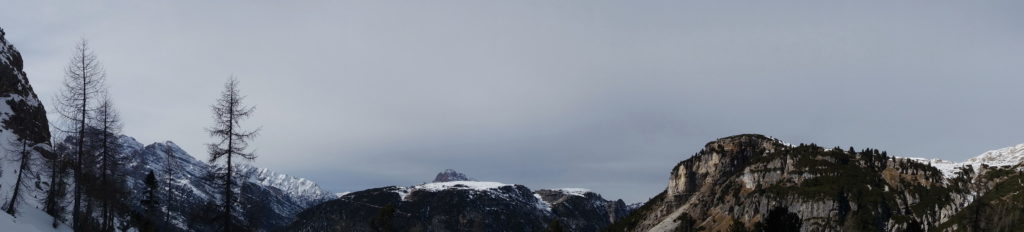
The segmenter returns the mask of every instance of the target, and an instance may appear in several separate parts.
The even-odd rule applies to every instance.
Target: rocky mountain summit
[[[533,191],[525,186],[495,182],[458,180],[466,176],[450,170],[445,170],[431,183],[407,187],[392,186],[365,190],[346,194],[340,198],[317,205],[300,213],[295,221],[287,227],[285,231],[542,231],[550,226],[555,225],[566,231],[599,231],[628,214],[628,208],[622,200],[610,201],[586,189],[545,189]]]
[[[435,183],[440,182],[463,181],[470,181],[474,180],[462,173],[456,171],[452,169],[447,169],[437,174],[435,178],[432,182]]]
[[[976,166],[956,168],[952,175],[944,175],[943,171],[918,159],[896,158],[876,149],[824,148],[813,144],[787,145],[779,140],[760,135],[737,135],[710,142],[699,152],[678,164],[671,172],[667,188],[628,217],[611,226],[610,231],[908,231],[1005,231],[1020,230],[1019,223],[1024,222],[1024,182],[1024,169],[1020,163],[992,166],[982,163]]]

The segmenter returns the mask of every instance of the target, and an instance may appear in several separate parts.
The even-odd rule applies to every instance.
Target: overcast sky
[[[676,1],[306,1],[101,1],[16,1],[0,6],[0,25],[24,56],[27,75],[49,109],[76,41],[86,37],[107,69],[109,90],[121,111],[127,133],[144,143],[171,140],[202,160],[207,160],[204,144],[213,141],[203,129],[211,124],[210,108],[230,74],[239,77],[247,101],[257,107],[254,117],[243,125],[264,128],[253,144],[259,166],[312,179],[331,191],[354,191],[372,187],[421,184],[446,167],[460,170],[477,179],[523,184],[532,188],[581,187],[632,202],[643,201],[664,189],[670,169],[712,139],[742,133],[760,133],[796,143],[879,148],[901,156],[933,157],[960,161],[989,150],[1024,142],[1024,6],[1022,1],[860,1],[826,4],[820,1],[711,4]]]

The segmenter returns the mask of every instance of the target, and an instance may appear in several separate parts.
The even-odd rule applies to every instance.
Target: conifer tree
[[[5,211],[16,218],[16,209],[20,200],[22,193],[21,189],[31,181],[27,179],[32,177],[34,172],[32,168],[32,163],[34,151],[29,149],[34,146],[29,145],[30,142],[19,137],[11,141],[9,147],[12,148],[10,160],[18,163],[16,178],[12,194],[9,201],[5,207]]]
[[[247,150],[248,142],[256,136],[258,130],[246,130],[241,127],[241,121],[251,116],[255,108],[242,104],[244,98],[239,91],[237,78],[231,77],[227,82],[221,96],[212,107],[215,125],[207,130],[218,141],[207,145],[210,156],[209,163],[220,166],[214,175],[218,185],[222,190],[222,211],[221,218],[224,222],[223,229],[227,231],[232,231],[233,209],[237,202],[236,189],[240,187],[236,179],[238,172],[236,166],[238,161],[255,159],[255,155]],[[223,165],[217,163],[223,161]]]
[[[158,194],[158,181],[153,171],[151,169],[144,179],[144,183],[146,188],[144,191],[144,197],[140,202],[145,211],[144,215],[140,218],[140,231],[156,231],[156,226],[152,219],[157,217],[157,213],[159,205]]]
[[[102,92],[105,73],[96,56],[89,48],[87,41],[82,40],[76,47],[69,63],[66,67],[62,92],[57,96],[58,106],[58,111],[67,124],[62,128],[63,132],[73,135],[75,139],[71,144],[74,151],[74,190],[72,216],[72,226],[77,230],[82,230],[82,216],[81,212],[83,193],[83,185],[87,180],[83,172],[83,165],[87,155],[85,148],[85,140],[88,120],[96,102],[95,98]]]
[[[176,210],[175,206],[174,191],[175,184],[171,184],[175,177],[177,169],[180,168],[178,164],[177,159],[174,155],[174,149],[169,145],[163,147],[162,151],[165,155],[164,174],[165,175],[164,198],[167,203],[163,205],[164,209],[164,217],[163,221],[165,224],[170,222],[172,218],[171,212]]]
[[[121,153],[119,140],[115,137],[120,133],[121,124],[119,115],[112,102],[108,96],[104,96],[99,102],[95,115],[95,126],[97,134],[93,138],[97,143],[97,153],[99,177],[100,179],[98,183],[99,190],[107,193],[96,196],[101,204],[101,228],[105,231],[112,231],[114,226],[114,206],[121,196],[118,186],[119,169],[121,158]]]

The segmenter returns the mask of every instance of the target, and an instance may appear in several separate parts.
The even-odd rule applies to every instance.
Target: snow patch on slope
[[[491,192],[498,192],[497,190],[503,187],[510,186],[516,186],[512,184],[506,184],[498,182],[478,181],[451,181],[447,182],[428,183],[409,187],[396,187],[390,191],[397,193],[402,200],[406,200],[406,197],[414,192],[419,191],[437,192],[451,190],[469,190],[482,193]]]
[[[61,222],[56,229],[52,227],[52,222],[53,218],[44,212],[38,209],[30,207],[23,207],[18,209],[18,217],[15,218],[8,214],[4,213],[0,213],[0,231],[36,232],[49,232],[53,231],[66,232],[70,232],[73,230]]]
[[[583,188],[561,188],[557,189],[552,189],[550,190],[557,191],[567,194],[583,197],[587,193],[592,192],[591,190]]]
[[[542,196],[540,194],[534,193],[533,195],[537,200],[536,207],[543,210],[547,212],[551,212],[552,208],[552,205],[549,203],[543,200]]]
[[[439,191],[447,190],[452,189],[469,189],[473,190],[482,191],[500,188],[506,186],[512,186],[511,184],[507,184],[496,182],[474,181],[451,181],[447,182],[429,183],[413,187],[414,190]]]

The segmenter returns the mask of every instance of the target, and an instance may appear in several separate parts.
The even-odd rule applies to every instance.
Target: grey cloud
[[[249,124],[265,128],[253,145],[261,156],[255,164],[318,181],[333,191],[350,191],[386,185],[409,185],[429,181],[437,171],[453,167],[477,178],[542,187],[583,187],[630,201],[645,200],[664,188],[671,167],[700,149],[708,140],[739,133],[763,133],[794,143],[881,148],[892,154],[962,160],[987,150],[1024,142],[1020,130],[1024,59],[1021,2],[912,2],[868,1],[829,4],[811,1],[734,4],[663,1],[480,2],[472,1],[390,2],[315,1],[302,3],[177,1],[160,3],[36,1],[4,4],[0,11],[0,24],[25,55],[27,73],[44,99],[54,94],[62,77],[61,70],[77,38],[89,38],[108,70],[109,84],[126,123],[125,132],[144,141],[173,140],[202,159],[211,105],[226,77],[236,75],[257,112]]]

